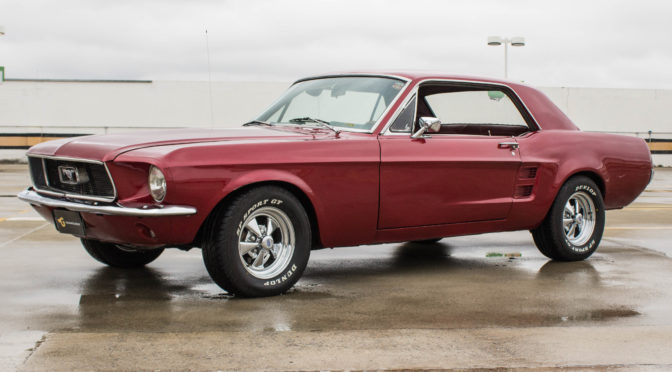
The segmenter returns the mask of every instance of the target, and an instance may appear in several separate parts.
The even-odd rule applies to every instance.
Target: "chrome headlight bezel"
[[[155,201],[160,203],[164,200],[167,192],[167,186],[165,177],[162,171],[158,167],[151,165],[149,169],[148,180],[148,185],[150,194]]]

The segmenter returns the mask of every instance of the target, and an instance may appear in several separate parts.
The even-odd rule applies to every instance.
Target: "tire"
[[[413,243],[422,244],[433,244],[438,242],[444,238],[431,238],[433,239],[429,239],[412,241]]]
[[[550,210],[541,225],[537,228],[531,231],[535,243],[541,253],[554,260],[561,261],[582,261],[592,255],[599,245],[604,230],[605,220],[605,211],[604,204],[600,190],[592,180],[584,176],[577,176],[568,180],[561,188]]]
[[[226,291],[239,297],[262,297],[282,294],[291,288],[303,273],[309,258],[311,247],[311,231],[308,217],[302,205],[294,195],[283,188],[272,186],[262,186],[248,191],[236,197],[214,222],[213,229],[202,250],[205,266],[213,281]]]
[[[82,244],[89,255],[98,261],[109,266],[121,268],[128,268],[141,267],[153,261],[161,255],[163,248],[147,250],[137,250],[112,243],[103,242],[89,239],[81,239]]]

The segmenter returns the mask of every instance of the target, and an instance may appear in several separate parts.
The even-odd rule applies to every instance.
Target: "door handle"
[[[501,142],[503,143],[499,143],[498,146],[500,148],[509,148],[513,150],[514,150],[519,148],[519,144],[516,142]]]

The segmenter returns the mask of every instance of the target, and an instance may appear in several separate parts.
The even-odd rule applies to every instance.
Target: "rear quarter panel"
[[[622,208],[632,202],[646,187],[650,179],[652,163],[649,150],[644,141],[638,138],[615,135],[562,130],[541,130],[518,138],[523,165],[538,165],[538,174],[532,199],[515,200],[509,222],[509,229],[532,228],[540,224],[551,206],[560,188],[571,177],[580,173],[590,173],[598,177],[598,185],[602,190],[606,209]]]

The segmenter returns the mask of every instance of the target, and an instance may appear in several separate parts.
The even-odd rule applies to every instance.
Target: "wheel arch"
[[[544,202],[544,211],[543,216],[540,215],[537,223],[534,224],[535,228],[541,224],[551,210],[554,202],[563,186],[571,179],[578,176],[584,176],[595,182],[599,189],[603,199],[604,200],[606,192],[606,186],[603,178],[599,173],[599,172],[593,169],[580,169],[569,173],[563,178],[558,180],[554,185],[554,189],[552,197],[548,198],[546,202]]]
[[[552,205],[547,211],[541,223],[530,230],[536,245],[542,254],[554,260],[563,261],[574,261],[586,259],[597,249],[604,230],[605,217],[604,198],[600,199],[598,195],[592,192],[593,198],[599,201],[598,205],[594,207],[595,222],[589,235],[585,241],[574,242],[567,236],[568,232],[564,230],[566,204],[571,197],[580,190],[579,187],[563,190],[574,178],[585,177],[593,182],[602,195],[605,191],[605,185],[603,179],[598,172],[589,170],[580,170],[570,174],[560,183],[557,191],[554,196]],[[586,183],[585,179],[571,185],[581,185]],[[556,203],[561,200],[561,204]],[[562,199],[558,200],[562,195]]]
[[[194,246],[202,247],[205,240],[209,239],[209,235],[213,230],[213,226],[220,215],[233,200],[238,196],[254,188],[265,186],[274,186],[282,188],[294,195],[302,205],[308,216],[311,230],[312,243],[312,249],[321,248],[322,246],[318,221],[316,210],[313,203],[304,190],[290,182],[277,180],[267,180],[263,181],[258,181],[246,184],[235,189],[224,196],[212,209],[200,227],[193,243]]]
[[[584,176],[590,179],[597,185],[603,199],[605,198],[606,192],[605,184],[604,180],[600,174],[596,171],[592,170],[582,170],[571,174],[563,180],[564,181],[560,184],[560,188],[572,178],[579,176]],[[556,196],[557,198],[557,191]],[[559,188],[558,191],[559,193]]]

